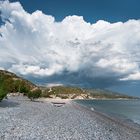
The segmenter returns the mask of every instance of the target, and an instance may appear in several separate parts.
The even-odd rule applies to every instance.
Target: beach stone
[[[94,110],[90,111],[76,104],[71,102],[67,102],[61,107],[56,107],[50,102],[43,101],[43,102],[37,101],[39,102],[32,102],[25,97],[17,96],[14,97],[10,96],[8,100],[3,100],[0,104],[0,140],[140,140],[140,133],[139,129],[134,129],[108,119],[101,115],[97,114]]]

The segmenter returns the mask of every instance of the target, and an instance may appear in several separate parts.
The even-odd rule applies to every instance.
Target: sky
[[[56,21],[60,21],[64,19],[66,16],[73,15],[83,16],[86,21],[89,22],[93,23],[99,20],[104,20],[110,22],[126,21],[130,19],[139,19],[139,14],[140,10],[139,9],[140,1],[138,0],[76,0],[41,0],[43,1],[37,0],[29,0],[31,1],[23,0],[19,0],[20,4],[21,3],[25,10],[31,13],[37,10],[40,10],[44,13],[48,15],[51,15],[55,17]],[[17,0],[10,0],[12,2]]]
[[[0,21],[0,69],[4,69],[13,72],[38,84],[43,85],[50,85],[54,84],[77,86],[91,88],[96,88],[109,89],[131,95],[140,96],[140,21],[140,17],[139,15],[140,11],[139,7],[140,3],[138,0],[120,0],[116,1],[112,0],[104,1],[106,0],[80,0],[76,1],[72,0],[71,1],[61,0],[49,0],[40,2],[39,0],[30,0],[30,2],[26,0],[17,1],[11,0],[9,1],[0,1],[1,20]]]

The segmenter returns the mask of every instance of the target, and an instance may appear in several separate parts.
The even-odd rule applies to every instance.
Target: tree
[[[32,101],[34,101],[34,99],[39,98],[41,95],[41,90],[40,89],[36,89],[32,91],[29,91],[27,94],[28,98]]]
[[[22,93],[27,94],[30,90],[30,88],[23,80],[20,84],[19,92]]]

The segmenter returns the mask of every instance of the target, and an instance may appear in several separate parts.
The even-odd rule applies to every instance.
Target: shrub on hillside
[[[25,93],[25,94],[29,93],[29,88],[27,86],[21,85],[20,88],[19,92],[21,93]]]
[[[1,88],[0,89],[0,103],[5,96],[6,98],[7,92]]]
[[[39,89],[35,89],[37,90],[29,91],[27,94],[28,98],[32,101],[34,101],[34,99],[39,98],[41,95],[41,90]]]
[[[50,98],[51,92],[49,92],[49,89],[46,89],[42,91],[41,96],[41,97]]]

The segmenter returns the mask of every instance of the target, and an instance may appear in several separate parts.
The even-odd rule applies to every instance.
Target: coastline
[[[24,97],[9,97],[9,99],[4,101],[0,103],[0,139],[5,140],[13,139],[30,140],[44,140],[49,139],[54,140],[63,139],[72,140],[76,139],[85,140],[99,140],[97,139],[106,140],[139,140],[140,136],[140,129],[136,129],[131,127],[126,126],[118,121],[115,121],[100,113],[86,108],[78,104],[73,102],[73,100],[67,100],[61,99],[53,100],[49,99],[49,100],[40,99],[32,103],[28,98]],[[53,102],[60,103],[66,103],[61,106],[54,106]]]
[[[136,122],[133,121],[133,120],[126,118],[124,118],[110,114],[108,114],[104,112],[102,112],[98,110],[95,108],[90,108],[84,105],[80,104],[75,101],[80,100],[78,101],[83,100],[112,100],[110,101],[115,100],[117,101],[128,100],[128,101],[131,100],[129,101],[134,100],[132,101],[137,100],[135,101],[139,100],[140,100],[140,99],[122,99],[124,98],[118,99],[105,99],[107,98],[103,99],[96,99],[98,98],[92,99],[68,99],[52,98],[42,98],[42,101],[52,102],[56,103],[54,102],[59,103],[65,103],[63,102],[75,104],[80,107],[85,108],[83,109],[88,110],[90,111],[98,114],[111,120],[121,124],[122,125],[129,127],[133,129],[137,129],[140,130],[140,124]]]
[[[136,123],[132,120],[129,119],[125,120],[127,119],[123,119],[119,117],[109,115],[106,113],[96,110],[96,108],[90,108],[84,105],[78,103],[73,100],[71,102],[80,108],[86,110],[84,111],[88,111],[90,113],[95,113],[101,117],[105,118],[111,121],[119,124],[123,126],[127,127],[131,129],[133,129],[140,132],[140,124]]]

